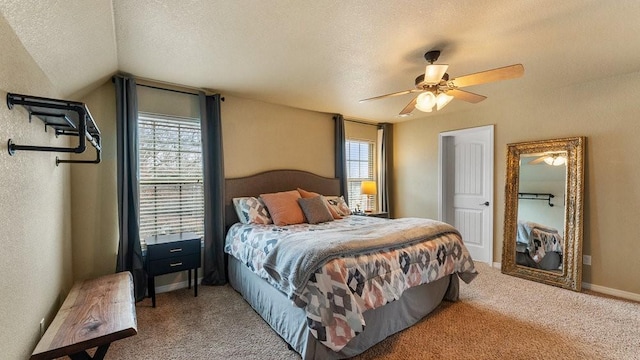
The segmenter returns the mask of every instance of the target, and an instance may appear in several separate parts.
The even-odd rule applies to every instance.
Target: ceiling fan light
[[[425,72],[424,83],[427,85],[435,85],[439,84],[449,66],[445,64],[430,64],[426,66]]]
[[[437,95],[436,100],[436,106],[438,111],[445,107],[453,98],[454,97],[446,94],[447,93],[442,92]]]
[[[548,156],[544,158],[544,162],[549,165],[555,166],[559,166],[565,164],[566,160],[565,156],[553,155],[552,156]]]
[[[430,91],[426,91],[417,96],[416,103],[415,108],[416,108],[421,111],[426,112],[431,112],[436,102],[436,98],[434,94]]]

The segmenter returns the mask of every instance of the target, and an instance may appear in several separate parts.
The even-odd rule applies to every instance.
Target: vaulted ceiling
[[[640,2],[633,0],[602,1],[596,0],[475,0],[351,1],[239,0],[235,1],[109,0],[1,0],[0,11],[26,49],[62,95],[72,97],[80,95],[105,81],[118,70],[144,78],[214,90],[225,94],[317,111],[343,114],[348,117],[378,121],[401,121],[395,116],[411,99],[411,94],[361,104],[360,99],[412,88],[415,77],[425,70],[424,52],[434,48],[443,51],[437,63],[450,64],[448,72],[453,77],[517,63],[524,64],[525,74],[523,78],[465,88],[488,97],[483,103],[470,104],[455,100],[441,112],[462,111],[522,96],[640,70]],[[414,118],[428,115],[414,110]]]

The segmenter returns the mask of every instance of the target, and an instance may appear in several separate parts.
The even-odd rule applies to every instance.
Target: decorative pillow
[[[331,208],[335,209],[336,212],[341,216],[349,216],[351,213],[351,211],[343,196],[329,196],[324,198],[328,199],[327,200],[330,207]]]
[[[342,217],[329,203],[327,197],[322,197],[325,202],[334,220],[335,219],[342,219]],[[320,196],[320,194],[313,192],[307,191],[300,188],[296,188],[300,194],[302,198],[310,198]]]
[[[317,197],[305,198],[300,198],[297,200],[309,224],[316,224],[324,222],[333,221],[333,217],[328,208],[325,201],[322,196],[315,196]]]
[[[305,222],[304,214],[297,201],[301,196],[297,190],[290,191],[267,194],[261,194],[260,197],[265,204],[273,221],[273,223],[279,226],[297,224]]]
[[[273,223],[267,208],[261,199],[253,197],[243,197],[239,198],[235,198],[232,200],[240,222],[246,224],[252,223],[259,224],[269,224]]]

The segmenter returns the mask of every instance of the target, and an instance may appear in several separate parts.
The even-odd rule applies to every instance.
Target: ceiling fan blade
[[[524,68],[522,64],[516,64],[508,66],[494,69],[476,73],[463,76],[451,80],[447,83],[451,83],[456,87],[465,87],[498,81],[518,78],[524,74]]]
[[[466,91],[457,89],[451,89],[447,91],[446,90],[446,94],[453,96],[454,98],[472,103],[477,103],[486,99],[486,96],[481,95]]]
[[[541,156],[533,160],[532,160],[527,164],[531,165],[534,165],[539,164],[544,162],[544,160],[547,156],[546,154],[545,156]]]
[[[421,92],[422,90],[415,89],[412,89],[408,90],[392,93],[374,97],[365,99],[359,100],[360,103],[363,102],[372,100],[376,100],[388,97],[392,97],[397,96],[408,94],[410,93]]]
[[[399,115],[403,115],[411,113],[415,108],[415,106],[417,102],[417,96],[413,98],[411,102],[408,103],[405,107],[399,114]]]

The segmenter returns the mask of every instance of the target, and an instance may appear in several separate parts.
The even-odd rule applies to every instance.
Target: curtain
[[[348,184],[346,164],[346,152],[345,121],[342,115],[339,114],[334,116],[335,124],[335,177],[341,179],[340,187],[341,189],[341,193],[345,199],[348,199]]]
[[[139,233],[138,212],[139,197],[138,182],[138,146],[137,121],[138,111],[136,87],[136,83],[134,78],[122,75],[118,75],[113,78],[116,90],[117,156],[117,186],[119,229],[119,242],[116,268],[116,272],[128,271],[132,272],[134,283],[134,292],[136,301],[142,300],[145,296],[147,285]]]
[[[226,283],[226,257],[224,253],[225,228],[224,207],[224,172],[221,119],[221,98],[219,94],[207,96],[201,91],[199,95],[200,103],[201,126],[203,153],[203,169],[205,217],[204,222],[204,271],[202,284],[209,285],[222,285]]]
[[[378,125],[378,162],[379,166],[378,181],[379,185],[378,189],[379,195],[379,211],[390,213],[390,185],[389,176],[391,168],[391,148],[392,124],[388,123],[383,123]]]

